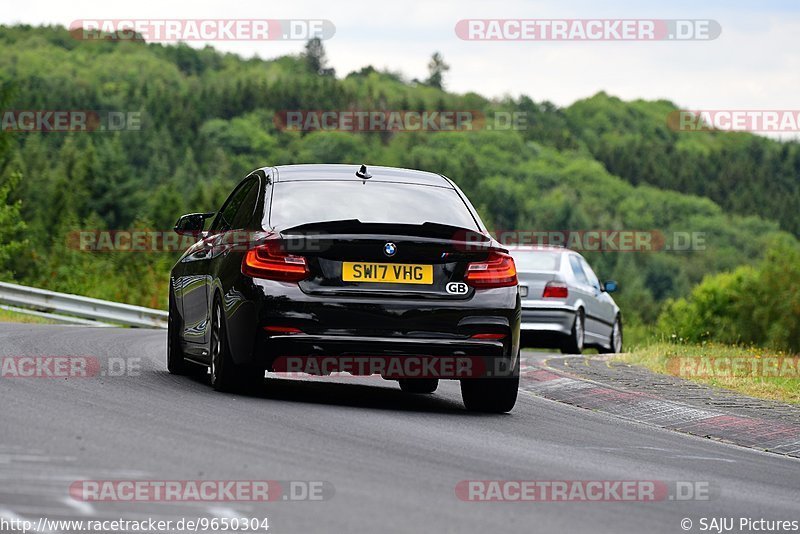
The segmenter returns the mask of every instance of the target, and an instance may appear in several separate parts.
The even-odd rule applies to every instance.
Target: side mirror
[[[608,293],[612,293],[618,290],[618,285],[616,281],[610,280],[605,282],[603,287],[604,291]]]
[[[198,236],[203,231],[205,220],[214,216],[214,213],[194,213],[181,216],[176,223],[173,230],[180,235],[189,235]]]

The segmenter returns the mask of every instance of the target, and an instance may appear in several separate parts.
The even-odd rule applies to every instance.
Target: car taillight
[[[290,282],[298,282],[308,277],[309,272],[305,257],[286,254],[279,240],[272,240],[247,251],[242,262],[242,273],[249,277]]]
[[[500,333],[480,333],[471,335],[471,339],[490,340],[498,340],[506,338],[506,334]]]
[[[552,281],[547,283],[544,289],[542,297],[545,298],[568,298],[568,288],[566,284],[559,282],[554,282]]]
[[[486,261],[470,263],[467,268],[464,280],[468,285],[477,288],[494,288],[515,286],[518,282],[514,260],[511,256],[505,253],[493,250]]]

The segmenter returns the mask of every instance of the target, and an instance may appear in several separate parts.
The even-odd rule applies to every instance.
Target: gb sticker
[[[446,292],[450,294],[457,295],[464,295],[468,293],[469,289],[468,285],[463,282],[451,282],[446,285]]]

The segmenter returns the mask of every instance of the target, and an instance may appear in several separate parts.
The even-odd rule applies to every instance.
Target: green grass
[[[708,385],[730,389],[750,396],[781,401],[800,405],[800,370],[795,367],[784,368],[780,374],[778,367],[798,360],[785,360],[798,355],[755,347],[745,347],[726,345],[716,343],[690,344],[677,342],[657,341],[652,339],[649,343],[645,342],[638,346],[633,346],[631,352],[616,357],[628,363],[645,367],[659,373],[675,375]],[[735,359],[741,366],[731,373],[725,367],[715,373],[714,362],[725,364]],[[753,368],[758,369],[754,374]],[[780,376],[766,376],[771,374]]]
[[[656,328],[654,325],[639,324],[624,324],[623,329],[624,351],[633,351],[638,348],[650,345],[657,339]]]
[[[31,315],[9,311],[0,308],[0,322],[15,323],[47,324],[57,324],[56,322],[43,318]]]

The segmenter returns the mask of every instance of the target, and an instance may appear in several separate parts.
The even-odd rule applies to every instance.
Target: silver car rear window
[[[558,271],[560,268],[560,262],[561,254],[557,252],[516,250],[511,252],[515,261],[516,267],[518,271]]]

